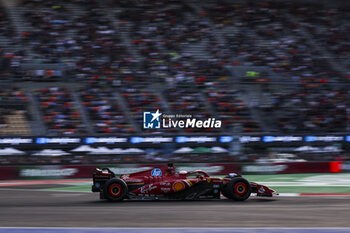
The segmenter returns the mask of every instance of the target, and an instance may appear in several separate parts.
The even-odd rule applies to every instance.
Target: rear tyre
[[[236,201],[243,201],[249,198],[251,194],[251,187],[248,181],[245,179],[241,177],[235,177],[237,178],[233,178],[223,189],[223,192],[222,192],[224,196],[230,199],[232,199]]]
[[[104,186],[103,193],[104,198],[108,199],[110,201],[115,201],[113,202],[121,201],[124,199],[127,194],[128,190],[127,184],[122,180],[117,178],[114,178],[107,181]]]

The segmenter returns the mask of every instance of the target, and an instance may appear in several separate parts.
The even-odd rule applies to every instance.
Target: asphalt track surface
[[[0,227],[7,227],[203,227],[307,227],[350,227],[350,196],[314,197],[282,197],[264,198],[252,197],[244,202],[235,202],[225,199],[221,200],[195,201],[125,201],[118,203],[112,203],[105,201],[99,201],[97,193],[38,191],[32,187],[27,189],[14,187],[1,187],[0,192]]]

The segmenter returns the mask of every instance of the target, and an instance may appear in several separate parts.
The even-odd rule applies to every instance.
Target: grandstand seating
[[[37,99],[40,104],[40,108],[43,114],[43,119],[48,129],[49,135],[58,135],[62,134],[66,135],[75,134],[86,134],[86,127],[83,125],[80,113],[76,110],[78,109],[74,106],[70,92],[65,88],[59,87],[49,87],[51,88],[40,89],[35,91],[35,95]]]
[[[350,61],[349,57],[350,53],[350,47],[348,42],[349,34],[349,6],[337,7],[330,7],[315,3],[313,4],[309,4],[303,7],[298,6],[293,9],[293,14],[303,28],[312,36],[314,40],[320,43],[320,49],[328,51],[335,60],[350,69]]]
[[[236,122],[236,124],[240,123],[243,129],[242,131],[246,133],[259,132],[259,127],[258,122],[251,117],[249,110],[245,103],[239,96],[238,92],[234,90],[226,88],[221,88],[219,89],[212,89],[208,90],[207,94],[207,98],[222,120],[224,125],[228,128],[233,129]]]
[[[0,5],[0,36],[7,37],[5,38],[10,38],[14,36],[14,30],[11,22],[8,16],[7,12],[4,7]]]
[[[279,93],[274,95],[274,104],[269,108],[263,110],[270,114],[272,113],[277,116],[277,123],[282,132],[289,133],[302,132],[306,133],[311,132],[315,133],[332,132],[339,132],[350,130],[347,128],[350,122],[347,118],[346,107],[349,102],[347,91],[339,91],[319,90],[316,92],[311,92],[303,93],[297,92],[285,94]]]
[[[27,109],[26,105],[28,104],[28,98],[25,94],[23,89],[18,88],[14,87],[5,87],[0,89],[0,135],[30,135],[31,131],[29,126],[29,122],[30,118]]]
[[[336,6],[320,7],[317,3],[301,7],[290,1],[272,4],[267,2],[258,3],[222,1],[202,1],[197,5],[183,0],[105,1],[24,0],[19,4],[22,20],[28,22],[24,32],[17,31],[9,16],[6,7],[0,5],[0,33],[1,79],[20,82],[30,73],[40,74],[48,69],[40,68],[29,71],[21,69],[23,64],[49,64],[58,65],[56,79],[52,80],[44,75],[36,75],[27,79],[34,81],[40,80],[58,82],[45,85],[41,90],[23,89],[34,95],[49,135],[87,134],[86,119],[92,123],[94,133],[111,134],[155,133],[156,131],[142,131],[142,111],[159,111],[164,112],[190,114],[199,118],[213,117],[224,120],[222,132],[232,132],[235,127],[243,133],[260,133],[265,120],[259,116],[272,112],[277,119],[273,126],[280,132],[322,132],[349,131],[350,118],[348,113],[349,93],[342,84],[350,78],[349,41],[349,12]],[[274,90],[267,88],[268,83],[262,84],[264,91],[269,90],[269,106],[255,105],[252,99],[246,98],[248,92],[263,91],[259,88],[251,89],[239,84],[235,73],[227,69],[227,65],[255,66],[264,67],[275,74],[282,86],[294,85],[294,90]],[[29,114],[19,110],[8,115],[0,114],[0,119],[8,125],[19,125],[18,130],[1,128],[0,134],[31,134]],[[8,94],[4,88],[0,93],[0,101],[5,100],[31,104],[25,94]],[[73,98],[69,81],[79,86],[78,99]],[[20,45],[18,52],[7,48],[7,38]],[[214,133],[218,130],[186,130],[181,133]],[[79,110],[77,101],[81,101],[83,111]],[[158,132],[179,132],[162,130]]]
[[[133,133],[134,130],[126,118],[125,114],[118,103],[113,95],[112,90],[108,88],[101,88],[95,87],[91,88],[85,87],[80,89],[80,94],[82,102],[86,109],[89,117],[92,121],[94,126],[97,133]]]
[[[1,117],[0,130],[0,135],[5,136],[14,135],[18,135],[29,136],[31,133],[26,114],[26,112],[22,110],[14,110],[9,112],[8,109],[6,110],[2,110],[1,114],[0,112]]]

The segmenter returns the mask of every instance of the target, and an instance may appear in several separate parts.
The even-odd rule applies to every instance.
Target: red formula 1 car
[[[97,168],[93,175],[93,179],[92,192],[100,192],[100,199],[106,199],[110,201],[121,201],[124,199],[149,200],[173,199],[186,200],[211,199],[220,199],[221,193],[227,198],[237,201],[243,201],[249,198],[251,193],[255,193],[259,196],[270,197],[278,193],[263,185],[251,182],[234,173],[230,174],[224,178],[211,177],[205,172],[200,170],[188,172],[185,171],[175,172],[175,168],[172,164],[168,164],[168,167],[162,167],[125,175],[121,175],[118,179],[110,169],[106,168]]]

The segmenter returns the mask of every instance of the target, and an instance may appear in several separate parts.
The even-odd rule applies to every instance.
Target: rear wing
[[[102,168],[96,168],[95,172],[92,174],[110,174],[111,177],[115,177],[115,173],[108,168],[106,167]]]
[[[102,190],[104,183],[110,179],[115,177],[115,173],[113,172],[108,168],[96,168],[92,175],[93,179],[92,192],[98,192],[102,191]]]

